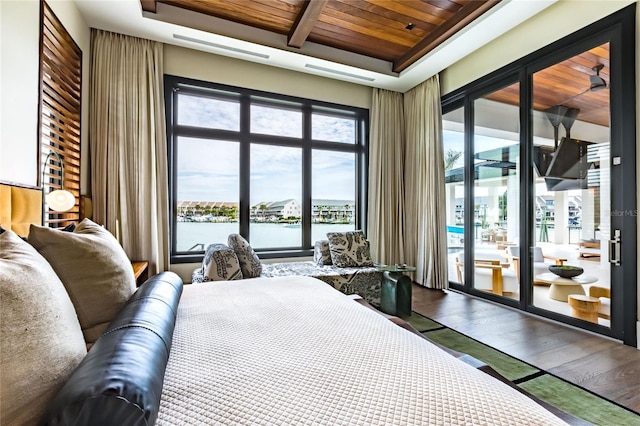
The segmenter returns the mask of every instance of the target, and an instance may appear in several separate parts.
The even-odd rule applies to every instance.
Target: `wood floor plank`
[[[612,339],[525,313],[491,302],[453,291],[432,290],[414,284],[412,309],[444,325],[579,386],[630,409],[640,413],[640,351]]]

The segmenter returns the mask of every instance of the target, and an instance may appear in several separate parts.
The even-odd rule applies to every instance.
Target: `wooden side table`
[[[136,281],[136,285],[139,286],[143,284],[148,278],[148,271],[149,261],[131,261],[134,274]]]

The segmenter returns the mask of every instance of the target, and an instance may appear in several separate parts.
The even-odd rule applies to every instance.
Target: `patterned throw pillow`
[[[332,264],[329,242],[328,240],[320,240],[315,242],[314,249],[314,260],[317,264],[321,266],[328,265]]]
[[[223,244],[211,244],[206,251],[203,263],[203,282],[212,281],[237,280],[243,279],[243,276],[238,259],[233,249]]]
[[[248,242],[248,241],[238,234],[230,234],[228,238],[228,244],[235,252],[240,263],[240,265],[244,278],[255,278],[260,276],[262,271],[262,266],[259,258]]]
[[[373,266],[373,262],[370,253],[370,247],[362,231],[352,231],[348,232],[331,232],[326,234],[329,241],[331,259],[333,264],[338,267],[365,266]]]

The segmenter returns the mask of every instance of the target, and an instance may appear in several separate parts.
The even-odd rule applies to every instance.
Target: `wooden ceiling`
[[[609,87],[610,81],[609,42],[589,50],[535,73],[533,77],[533,102],[535,111],[542,111],[557,105],[563,105],[570,108],[576,108],[580,110],[577,120],[609,127],[610,109]],[[488,99],[513,105],[519,105],[519,85],[513,85],[485,97]],[[595,75],[594,67],[600,64],[604,65],[599,74],[608,85],[604,90],[590,91],[590,75]]]
[[[300,49],[309,42],[389,62],[394,72],[401,72],[501,1],[496,0],[229,0],[139,0],[144,12],[156,14],[160,3],[166,5],[241,25],[281,35],[288,48]],[[604,44],[534,74],[534,86],[533,97],[535,110],[542,111],[557,105],[580,109],[578,120],[609,127],[609,90],[590,91],[589,76],[596,73],[591,69],[598,64],[605,65],[599,74],[609,84],[609,44]],[[490,94],[488,99],[515,105],[519,104],[519,87],[515,85]]]
[[[310,0],[140,0],[144,12],[156,13],[158,2],[287,36],[287,47],[301,48],[307,41],[390,62],[393,71],[400,73],[502,0]]]

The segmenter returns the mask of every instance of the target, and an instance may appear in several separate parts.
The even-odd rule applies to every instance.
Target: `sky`
[[[223,141],[180,137],[178,141],[178,201],[239,201],[239,142]],[[292,198],[302,202],[302,149],[252,143],[251,148],[251,174],[250,182],[251,190],[250,205]],[[312,198],[355,200],[355,154],[321,150],[312,150]],[[182,95],[179,99],[178,123],[188,125],[238,131],[239,127],[239,103]],[[302,137],[302,114],[297,111],[252,105],[251,114],[251,132],[280,136]],[[314,113],[312,117],[312,138],[321,140],[350,143],[355,140],[355,120],[329,116]]]

